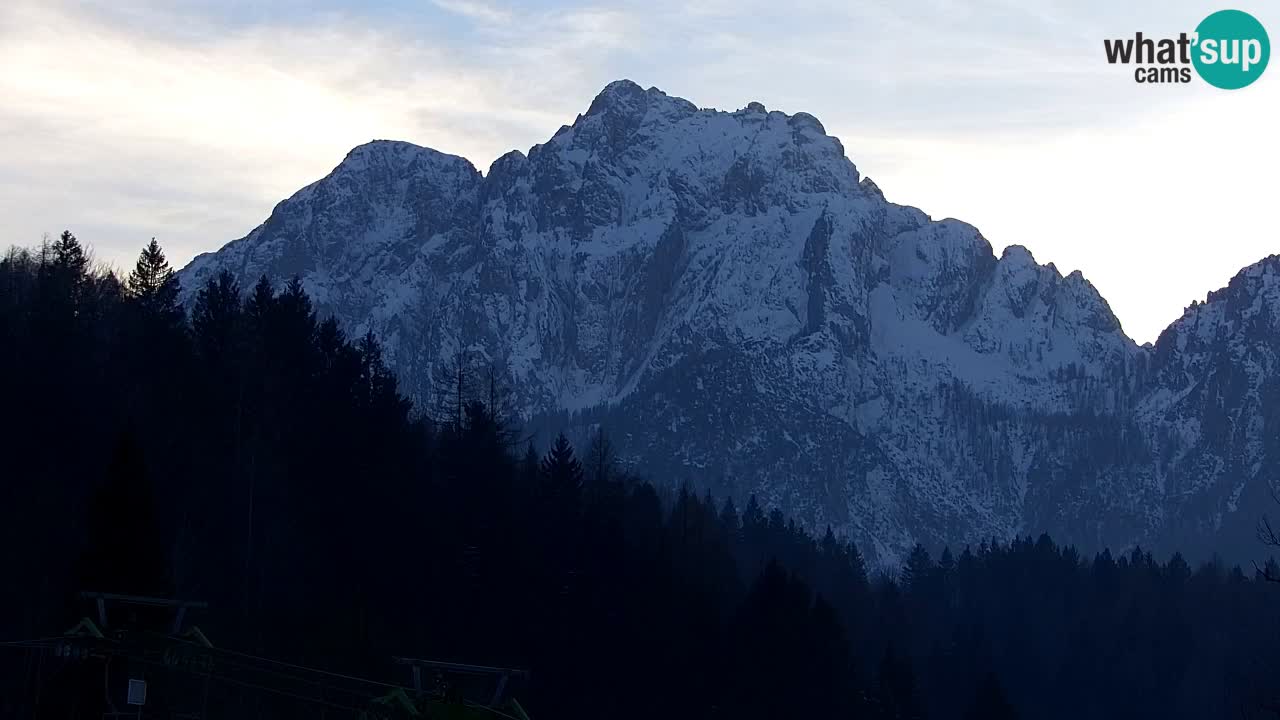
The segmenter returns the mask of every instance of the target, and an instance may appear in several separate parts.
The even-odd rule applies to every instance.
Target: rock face
[[[431,407],[431,378],[459,354],[508,378],[512,409],[536,425],[604,423],[625,455],[643,462],[649,472],[743,498],[752,493],[818,529],[828,524],[855,539],[871,557],[890,563],[916,540],[933,546],[1045,531],[1088,549],[1134,543],[1251,558],[1262,550],[1251,540],[1279,460],[1280,257],[1267,258],[1191,309],[1151,346],[1139,347],[1124,334],[1106,302],[1079,272],[1063,276],[1016,245],[998,257],[975,227],[887,202],[813,116],[769,111],[757,102],[733,113],[699,109],[687,101],[621,80],[606,87],[583,116],[528,152],[503,155],[484,176],[465,159],[401,142],[377,141],[355,148],[331,174],[279,204],[265,223],[217,252],[197,257],[180,275],[188,294],[223,268],[248,287],[263,273],[277,280],[300,276],[322,314],[334,314],[353,334],[373,329],[418,405]]]

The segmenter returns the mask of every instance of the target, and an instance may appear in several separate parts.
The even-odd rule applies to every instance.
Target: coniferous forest
[[[419,409],[403,398],[373,336],[354,337],[316,312],[299,282],[240,287],[225,273],[196,291],[187,307],[161,248],[152,240],[126,278],[94,266],[84,245],[66,233],[34,249],[12,249],[0,262],[0,376],[3,380],[0,642],[58,635],[87,615],[82,590],[190,599],[208,603],[191,618],[215,647],[304,667],[405,685],[390,658],[408,656],[529,670],[515,692],[532,718],[1151,718],[1270,717],[1280,697],[1280,587],[1263,579],[1268,567],[1189,566],[1180,555],[1158,559],[1138,548],[1083,554],[1048,538],[998,538],[970,547],[916,548],[900,569],[869,568],[858,548],[831,533],[813,535],[753,498],[742,506],[698,492],[699,477],[656,477],[620,461],[604,427],[583,448],[559,438],[531,438],[501,410],[504,387],[483,368],[458,365],[440,377],[439,401]],[[0,650],[0,717],[103,717],[102,688],[110,664],[68,663],[11,643]],[[344,717],[337,700],[213,682],[205,717]]]

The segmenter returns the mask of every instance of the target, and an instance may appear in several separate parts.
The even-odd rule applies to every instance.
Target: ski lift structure
[[[409,667],[411,685],[352,676],[216,647],[199,627],[190,623],[191,616],[208,608],[200,601],[99,592],[81,593],[91,612],[59,636],[0,644],[5,647],[27,649],[38,656],[39,666],[55,677],[78,677],[98,685],[92,695],[105,698],[103,720],[202,720],[243,714],[246,708],[277,709],[283,714],[311,711],[325,719],[384,720],[440,719],[445,720],[530,720],[512,693],[530,676],[526,670],[401,657],[392,658],[394,666]],[[44,695],[62,691],[36,677],[32,716]]]
[[[413,690],[420,695],[426,693],[443,697],[461,698],[467,702],[491,708],[500,708],[512,701],[511,692],[515,683],[527,681],[529,677],[528,671],[520,669],[474,665],[414,658],[394,657],[394,663],[410,667]]]

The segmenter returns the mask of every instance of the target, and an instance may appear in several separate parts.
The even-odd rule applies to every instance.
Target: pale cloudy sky
[[[7,0],[0,7],[0,244],[35,244],[43,234],[71,228],[104,260],[126,268],[147,239],[157,236],[176,265],[243,235],[267,216],[275,203],[328,172],[352,146],[374,138],[402,139],[467,156],[482,170],[510,148],[526,150],[581,113],[604,84],[622,76],[709,107],[734,110],[754,100],[787,112],[808,111],[841,138],[852,160],[895,201],[974,223],[998,249],[1016,242],[1065,273],[1078,268],[1099,287],[1133,338],[1150,341],[1192,301],[1225,284],[1238,269],[1280,249],[1273,219],[1280,153],[1275,127],[1280,106],[1280,67],[1242,91],[1219,91],[1197,80],[1189,85],[1137,85],[1129,68],[1106,65],[1103,37],[1175,36],[1224,6],[1184,0],[1119,3],[1101,0],[798,0],[758,3],[747,0],[654,0],[576,4],[571,0],[501,3],[494,0],[388,0],[349,7],[334,1],[116,0],[106,2]],[[1280,5],[1254,0],[1230,5],[1249,12],[1280,35]]]

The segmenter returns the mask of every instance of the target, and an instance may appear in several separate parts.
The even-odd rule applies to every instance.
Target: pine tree
[[[697,525],[699,515],[698,502],[687,482],[681,484],[675,503],[671,510],[670,517],[670,523],[675,537],[681,544],[686,546],[694,544],[702,538]]]
[[[69,231],[64,231],[55,242],[41,246],[39,274],[40,285],[45,301],[38,306],[38,311],[42,311],[57,324],[52,330],[63,333],[69,325],[65,324],[72,321],[81,313],[89,280],[89,261],[86,252],[75,236]]]
[[[581,493],[584,472],[581,464],[576,458],[571,444],[566,435],[561,432],[548,453],[540,463],[540,471],[545,493],[561,503],[575,504]]]
[[[316,323],[313,305],[299,277],[294,276],[287,283],[277,299],[279,303],[289,316],[296,318],[304,325],[309,323],[313,328]]]
[[[254,321],[256,328],[260,331],[265,330],[276,301],[276,295],[271,282],[265,274],[259,278],[251,292],[245,307],[247,315]]]
[[[223,270],[214,278],[210,278],[197,294],[192,314],[192,325],[197,347],[206,359],[216,358],[224,359],[231,353],[242,312],[239,285],[229,271]]]
[[[371,406],[379,406],[391,408],[398,408],[402,402],[397,390],[395,378],[383,359],[381,347],[371,329],[361,339],[357,347],[357,351],[360,359],[360,380],[361,400]]]
[[[603,485],[615,480],[616,471],[616,456],[612,442],[605,428],[601,427],[593,435],[587,453],[585,467],[586,479],[591,483]]]
[[[726,497],[721,509],[719,516],[719,520],[722,530],[730,540],[737,541],[740,531],[740,525],[739,516],[733,501],[731,497]]]
[[[179,326],[183,317],[183,310],[178,301],[179,287],[177,279],[157,241],[153,238],[141,252],[133,270],[126,281],[126,286],[129,296],[150,320],[157,320],[169,326]]]
[[[285,352],[282,358],[285,367],[294,379],[302,379],[310,368],[309,362],[313,359],[315,335],[319,325],[313,306],[299,279],[295,275],[275,298],[269,331],[276,346]]]
[[[700,524],[710,536],[720,537],[718,530],[719,527],[715,499],[710,490],[708,488],[704,493],[699,509],[701,514]]]
[[[1175,552],[1170,558],[1165,568],[1165,575],[1178,586],[1184,583],[1191,577],[1191,569],[1183,556],[1180,552]],[[1269,565],[1274,565],[1274,559],[1268,561]]]
[[[904,592],[909,595],[916,591],[923,589],[923,584],[927,581],[935,567],[927,550],[922,544],[918,543],[913,546],[900,573],[900,583]]]
[[[53,243],[51,250],[50,265],[57,271],[65,273],[70,277],[81,280],[87,276],[89,263],[87,254],[75,235],[68,230],[64,230],[57,241]]]
[[[744,533],[749,533],[754,534],[762,531],[766,523],[764,514],[757,500],[755,494],[751,494],[742,515],[742,526]]]
[[[847,554],[850,569],[854,579],[861,587],[865,587],[868,582],[867,566],[862,553],[852,541],[847,544]]]
[[[833,559],[838,555],[840,548],[832,527],[828,525],[819,546],[823,555],[827,559]]]
[[[949,547],[944,547],[944,548],[939,560],[938,567],[944,574],[948,574],[954,571],[955,567],[955,562],[954,557]]]

